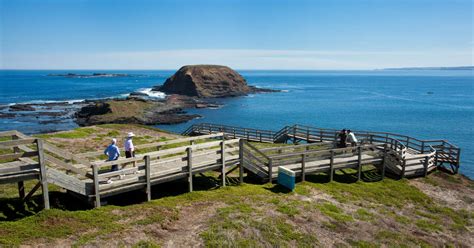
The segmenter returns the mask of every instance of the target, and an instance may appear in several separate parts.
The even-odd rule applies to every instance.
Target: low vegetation
[[[364,167],[361,182],[357,182],[356,172],[352,170],[338,171],[330,183],[326,174],[308,175],[305,182],[299,182],[295,190],[291,192],[275,184],[259,184],[247,178],[243,185],[232,184],[227,187],[219,187],[218,173],[208,173],[194,177],[195,192],[187,193],[187,182],[181,181],[168,183],[155,186],[151,202],[145,202],[145,195],[141,190],[106,199],[109,204],[96,210],[53,186],[50,186],[52,210],[42,210],[40,195],[35,195],[30,202],[24,203],[18,200],[16,185],[0,185],[0,246],[125,246],[129,247],[192,246],[227,247],[326,247],[330,246],[381,247],[410,247],[473,246],[472,230],[474,219],[474,208],[473,204],[474,182],[461,175],[450,175],[440,172],[431,173],[428,178],[398,180],[386,177],[382,182],[375,168]],[[70,140],[85,142],[88,150],[104,144],[100,140],[110,136],[123,137],[129,130],[140,134],[143,142],[174,138],[171,134],[154,135],[159,131],[138,126],[104,125],[95,127],[82,128],[61,134],[51,134],[41,136],[66,149],[71,149]],[[27,189],[31,189],[35,182],[31,181],[25,184]],[[237,175],[232,173],[230,181],[235,182]],[[90,128],[96,131],[88,133]]]

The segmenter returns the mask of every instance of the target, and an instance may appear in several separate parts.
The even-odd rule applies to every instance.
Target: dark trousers
[[[129,151],[125,151],[125,157],[128,158],[135,157],[135,152],[133,151],[134,152]]]

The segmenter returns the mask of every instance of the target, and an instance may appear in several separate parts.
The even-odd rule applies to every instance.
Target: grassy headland
[[[431,173],[427,178],[396,180],[388,178],[382,181],[377,180],[377,174],[371,167],[364,168],[363,182],[356,182],[355,171],[347,170],[337,172],[332,183],[325,174],[307,176],[307,182],[298,183],[295,192],[289,192],[277,185],[256,183],[248,180],[244,185],[233,185],[223,188],[218,186],[217,174],[209,173],[195,178],[195,192],[187,193],[187,182],[176,182],[159,185],[153,189],[154,194],[152,202],[145,202],[145,193],[133,192],[108,199],[109,205],[98,209],[90,209],[56,187],[51,186],[52,210],[40,210],[41,198],[37,196],[29,203],[20,203],[17,198],[16,185],[0,185],[0,246],[40,245],[53,246],[125,246],[148,247],[161,246],[178,247],[202,245],[213,247],[228,247],[245,246],[258,247],[281,246],[285,247],[342,246],[370,247],[389,246],[424,246],[471,246],[474,242],[472,233],[474,213],[474,182],[460,175],[450,175],[440,172]],[[152,128],[135,125],[118,125],[114,124],[80,128],[72,131],[40,135],[54,144],[75,153],[102,149],[112,136],[121,141],[127,132],[134,131],[137,135],[136,144],[178,137]],[[27,182],[26,187],[31,188],[33,182]]]

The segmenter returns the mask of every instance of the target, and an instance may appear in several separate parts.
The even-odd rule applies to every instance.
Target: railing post
[[[150,168],[150,157],[151,156],[147,155],[144,157],[145,163],[145,169],[146,183],[146,187],[147,201],[150,201],[151,199],[151,186],[150,177],[151,173]]]
[[[402,165],[401,178],[404,178],[405,176],[406,162],[406,160],[403,156],[402,158],[403,160]]]
[[[460,161],[460,153],[461,149],[459,148],[457,151],[456,166],[455,174],[457,174],[459,169]]]
[[[422,141],[421,150],[422,155],[424,153],[425,141]]]
[[[38,161],[40,168],[40,180],[42,189],[42,193],[44,202],[44,205],[45,209],[50,209],[49,196],[46,166],[44,158],[43,141],[40,139],[36,139],[38,154]]]
[[[387,154],[387,144],[384,144],[383,158],[382,165],[382,180],[384,179],[385,175],[386,166]]]
[[[273,183],[273,159],[270,158],[269,161],[268,170],[269,182],[272,183]]]
[[[259,139],[261,143],[262,141],[262,133],[261,132],[257,132],[259,133]]]
[[[189,192],[192,192],[193,190],[193,178],[192,161],[192,147],[188,147],[187,150],[187,158],[188,176],[188,180]]]
[[[320,131],[320,142],[323,142],[323,132],[321,128]]]
[[[296,142],[296,132],[297,126],[296,124],[293,128],[293,144],[297,143]]]
[[[240,159],[239,166],[239,181],[241,185],[243,182],[244,164],[244,160],[243,149],[244,141],[245,140],[241,139],[239,141],[239,161]]]
[[[306,159],[306,155],[304,154],[302,154],[302,159],[301,163],[302,169],[301,167],[302,171],[301,173],[302,173],[301,177],[302,175],[302,179],[303,183],[305,180],[306,168],[305,170]]]
[[[307,138],[306,139],[308,144],[310,141],[310,132],[308,128],[306,135]]]
[[[361,146],[358,146],[358,179],[356,180],[360,181],[361,179],[362,164],[361,163],[362,150]]]
[[[407,137],[406,143],[407,141],[406,145],[408,149],[410,147],[409,143],[410,139],[411,138],[407,136]]]
[[[330,182],[334,181],[333,180],[334,170],[334,151],[332,150],[330,150],[330,165],[329,163],[330,169]]]
[[[226,185],[226,176],[225,161],[226,163],[225,156],[225,141],[222,141],[220,145],[221,151],[221,161],[222,169],[221,167],[222,179],[222,186],[225,187]]]
[[[95,198],[95,207],[97,208],[101,206],[100,194],[99,183],[99,176],[98,169],[96,164],[94,164],[92,165],[93,175],[94,186]]]
[[[22,199],[25,197],[25,192],[24,183],[23,181],[19,181],[17,184],[18,186],[19,198]],[[19,153],[22,151],[18,148],[20,147],[15,146],[14,148],[13,146],[13,153]],[[20,138],[16,135],[13,135],[11,136],[12,140],[17,140]]]
[[[427,156],[425,157],[424,166],[424,177],[428,176],[427,175],[428,170],[428,166],[429,156]]]

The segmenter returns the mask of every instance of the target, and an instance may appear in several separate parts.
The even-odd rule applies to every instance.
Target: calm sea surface
[[[236,98],[220,99],[224,106],[219,109],[195,109],[188,112],[200,114],[204,117],[184,124],[158,126],[164,129],[180,132],[193,123],[208,122],[265,129],[277,130],[286,125],[295,124],[305,124],[319,127],[360,129],[400,133],[423,139],[446,139],[461,147],[461,171],[474,179],[474,90],[474,82],[473,71],[239,71],[251,85],[283,90],[281,93],[259,94]],[[108,73],[128,73],[133,77],[107,78],[81,78],[47,77],[51,73],[66,73],[66,71],[0,71],[0,105],[24,102],[76,100],[124,96],[132,91],[139,90],[143,91],[155,85],[163,83],[175,71],[105,71]],[[24,120],[1,118],[0,123],[0,130],[16,129],[28,133],[32,133],[47,130],[62,130],[77,127],[71,120],[48,125],[40,125]],[[74,71],[74,73],[90,73],[103,71]]]

